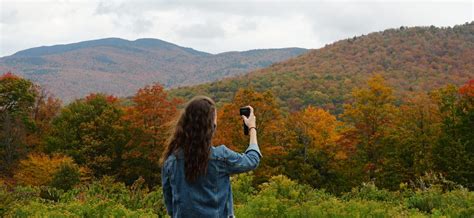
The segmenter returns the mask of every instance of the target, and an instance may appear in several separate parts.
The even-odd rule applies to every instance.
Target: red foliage
[[[18,79],[20,78],[9,71],[0,76],[0,80],[7,79]]]
[[[107,102],[110,103],[115,103],[119,100],[116,96],[110,95],[105,95],[106,99]],[[94,99],[98,96],[102,94],[92,93],[90,94],[89,95],[85,97],[85,99],[87,102]]]
[[[474,79],[472,79],[459,89],[459,93],[462,95],[473,97],[474,97]]]

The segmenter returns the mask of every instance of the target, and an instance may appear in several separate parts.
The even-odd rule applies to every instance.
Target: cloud
[[[473,21],[474,6],[472,1],[414,1],[402,0],[398,1],[366,0],[362,1],[352,0],[335,1],[283,0],[154,0],[104,0],[100,1],[90,0],[1,0],[0,5],[0,56],[9,55],[17,51],[38,46],[69,43],[107,37],[118,37],[133,40],[139,38],[158,38],[180,45],[208,52],[215,53],[233,50],[245,50],[257,48],[282,47],[294,47],[317,48],[338,40],[375,31],[381,31],[388,28],[397,28],[401,26],[451,26]]]
[[[225,35],[225,30],[218,24],[214,22],[210,22],[203,24],[197,23],[199,24],[194,24],[180,28],[177,32],[182,38],[191,38],[206,39],[210,39],[224,37]]]

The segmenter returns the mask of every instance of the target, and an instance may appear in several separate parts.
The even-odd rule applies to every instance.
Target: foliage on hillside
[[[285,60],[300,55],[308,50],[299,48],[264,49],[236,52],[227,52],[214,55],[179,46],[157,39],[139,39],[132,41],[116,38],[108,38],[69,44],[33,48],[18,52],[14,55],[0,58],[0,72],[13,71],[48,88],[51,92],[67,103],[77,98],[81,98],[93,92],[100,92],[123,96],[133,95],[136,90],[153,82],[158,82],[169,88],[178,86],[198,84],[217,80],[226,77],[240,75],[249,71],[269,66],[273,63]]]
[[[351,98],[350,94],[353,89],[359,87],[374,73],[381,74],[395,90],[396,96],[404,96],[409,91],[426,91],[441,87],[448,84],[460,85],[474,77],[474,22],[456,26],[444,28],[430,27],[420,27],[392,29],[343,40],[309,52],[300,56],[242,76],[197,86],[185,87],[172,90],[172,95],[188,98],[196,94],[208,95],[220,102],[230,102],[237,91],[242,87],[250,87],[260,92],[271,90],[283,107],[291,111],[299,110],[308,105],[313,105],[324,108],[336,113],[342,113],[342,104]]]

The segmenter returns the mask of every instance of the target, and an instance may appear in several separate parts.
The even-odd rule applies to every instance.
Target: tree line
[[[354,89],[349,100],[345,102],[342,113],[335,115],[325,109],[310,105],[300,110],[289,110],[269,91],[260,92],[250,89],[238,89],[231,102],[218,105],[218,130],[213,141],[214,145],[224,144],[242,152],[247,145],[247,138],[243,134],[238,107],[251,104],[255,109],[260,145],[264,157],[252,181],[256,185],[268,181],[273,176],[283,174],[294,180],[336,194],[346,192],[364,182],[372,182],[378,187],[396,190],[428,173],[437,173],[454,182],[470,189],[474,189],[474,88],[474,79],[459,87],[449,85],[439,89],[413,92],[398,98],[382,76],[375,74],[364,86]],[[108,94],[94,93],[65,105],[59,100],[34,83],[10,73],[5,73],[0,78],[0,178],[8,183],[24,185],[52,185],[66,190],[81,182],[91,182],[106,176],[129,185],[141,177],[147,186],[152,187],[160,184],[160,166],[158,161],[175,119],[179,114],[185,100],[169,96],[167,91],[159,84],[153,84],[142,88],[131,98],[119,98]]]

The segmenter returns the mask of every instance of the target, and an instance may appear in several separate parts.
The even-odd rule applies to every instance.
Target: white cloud
[[[218,1],[188,0],[163,0],[159,1],[147,0],[114,1],[72,0],[0,0],[0,56],[10,55],[17,51],[37,46],[59,44],[109,37],[118,37],[132,40],[145,37],[162,39],[180,45],[208,52],[215,53],[233,50],[245,50],[257,48],[280,47],[294,47],[317,48],[337,40],[376,31],[403,26],[433,25],[438,26],[450,26],[472,21],[474,14],[474,4],[472,0],[462,1],[384,1],[380,0],[364,1],[349,0],[339,1],[318,1],[222,0]]]

